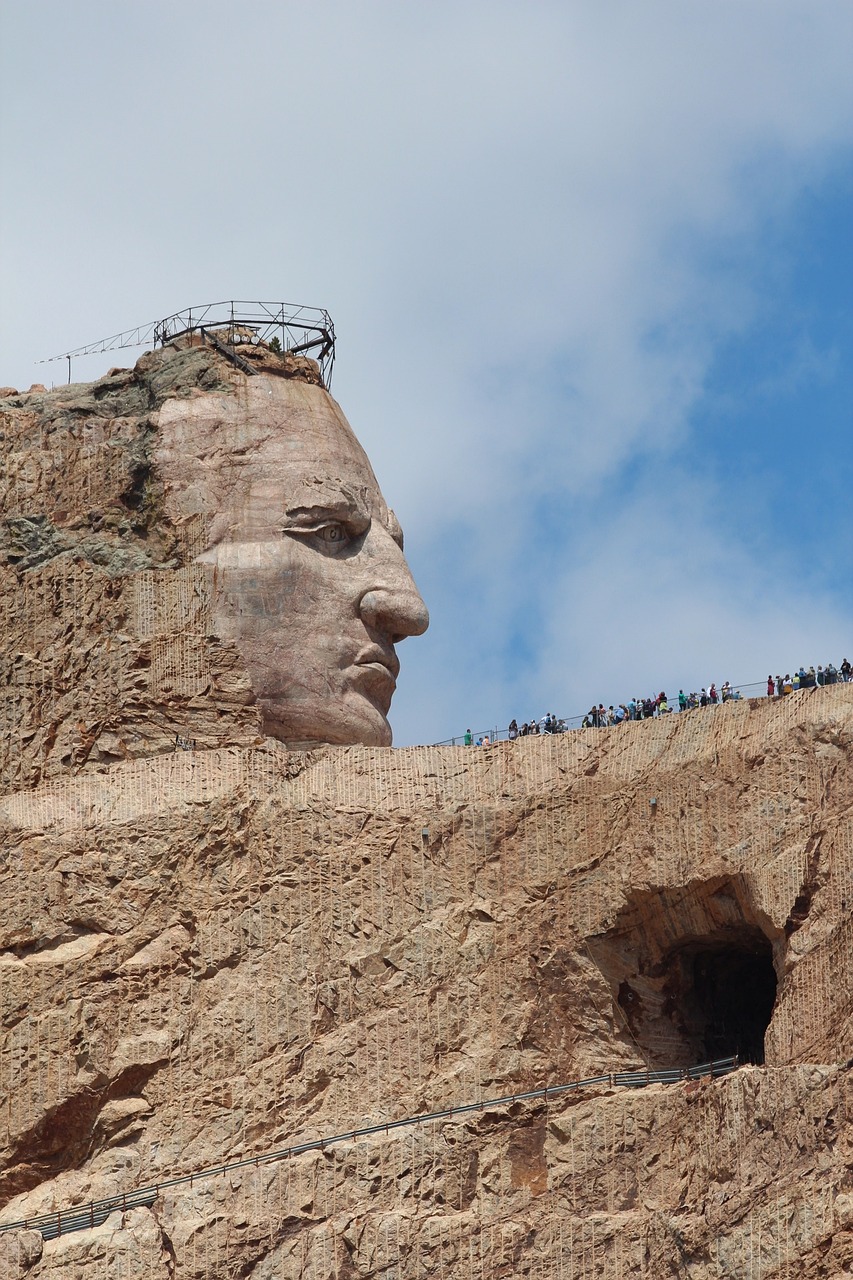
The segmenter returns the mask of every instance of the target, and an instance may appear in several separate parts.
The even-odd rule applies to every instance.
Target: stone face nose
[[[394,644],[407,637],[424,634],[429,625],[429,613],[414,581],[400,546],[386,529],[377,529],[375,523],[370,540],[370,558],[366,571],[365,590],[359,599],[359,614],[367,625],[388,635]]]
[[[406,573],[400,575],[400,583],[375,588],[365,593],[360,602],[360,613],[366,623],[377,630],[388,633],[393,644],[407,637],[421,635],[427,630],[429,623],[429,613],[410,575]]]

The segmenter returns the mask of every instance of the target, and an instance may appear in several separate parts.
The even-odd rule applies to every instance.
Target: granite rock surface
[[[836,1280],[853,1272],[851,1141],[853,814],[853,683],[486,749],[345,747],[293,753],[271,739],[206,744],[140,759],[92,758],[0,795],[0,996],[0,1226],[28,1222],[0,1234],[3,1274],[34,1280],[146,1277],[540,1277]],[[753,1059],[726,1077],[633,1089],[610,1082],[611,1073],[688,1065],[731,1051]],[[103,1223],[45,1240],[29,1220],[151,1187],[150,1203],[117,1207]],[[608,1080],[546,1098],[494,1100],[602,1075]],[[387,1130],[391,1122],[473,1103],[477,1109]],[[268,1161],[275,1152],[339,1135],[321,1148]]]

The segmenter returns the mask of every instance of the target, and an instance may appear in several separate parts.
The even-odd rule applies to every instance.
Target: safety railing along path
[[[335,1145],[377,1135],[387,1135],[396,1130],[442,1120],[451,1120],[469,1114],[521,1102],[552,1099],[569,1092],[596,1086],[641,1088],[654,1084],[670,1084],[699,1079],[723,1077],[738,1068],[740,1060],[735,1056],[706,1062],[693,1067],[611,1073],[555,1086],[548,1086],[363,1127],[171,1178],[148,1186],[63,1210],[0,1224],[0,1232],[31,1230],[39,1232],[46,1241],[70,1232],[101,1226],[111,1214],[141,1207],[151,1207],[163,1191],[182,1186],[193,1187],[196,1182],[229,1173],[279,1162],[313,1151],[323,1151]]]
[[[718,690],[718,701],[707,706],[720,707],[727,703],[767,697],[771,700],[778,700],[789,693],[767,695],[767,680],[729,686],[732,691],[722,698]],[[589,712],[556,718],[563,728],[531,735],[535,738],[555,736],[581,728],[584,720]],[[489,745],[499,742],[511,740],[507,729],[494,726],[479,730],[468,730],[475,745],[478,739],[489,738]],[[458,733],[454,736],[431,744],[435,746],[450,746],[465,745],[466,733]],[[839,674],[822,685],[800,686],[804,690],[816,688],[826,688],[850,682]],[[676,697],[672,701],[667,714],[679,715],[699,708],[694,706],[680,709]],[[644,722],[644,718],[639,717],[635,720],[624,720],[617,724],[600,728],[619,728],[620,724]],[[519,735],[519,739],[528,735]],[[799,689],[792,689],[795,694]]]

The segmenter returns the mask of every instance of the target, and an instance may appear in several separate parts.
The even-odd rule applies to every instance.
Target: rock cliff
[[[172,504],[154,446],[163,405],[219,396],[232,419],[247,378],[213,350],[188,341],[88,386],[6,395],[0,428],[0,866],[0,1274],[14,1280],[196,1280],[379,1277],[755,1280],[833,1280],[853,1273],[853,1186],[850,1120],[853,1049],[853,683],[487,749],[339,747],[293,752],[267,736],[244,654],[213,625],[210,576],[196,558],[211,542],[209,513]],[[259,374],[318,383],[315,365],[260,349],[245,352]],[[662,1083],[660,1073],[737,1054],[737,1071]]]
[[[100,734],[84,762],[24,743],[0,800],[2,1055],[0,1059],[1,1227],[152,1188],[96,1225],[48,1239],[28,1225],[0,1232],[0,1258],[13,1280],[254,1277],[569,1277],[587,1280],[673,1277],[814,1280],[853,1274],[851,898],[853,894],[853,683],[487,749],[350,747],[291,753],[241,720],[232,740],[166,751],[171,719],[152,758],[113,759]],[[636,1069],[678,1067],[738,1052],[747,1063],[726,1077],[627,1089],[608,1079],[574,1091],[495,1104],[508,1095]],[[73,627],[90,627],[83,567],[72,614],[52,610],[49,578],[36,591],[55,663],[71,662]],[[267,1162],[271,1153],[375,1125],[378,1131]],[[397,1128],[391,1122],[473,1103],[483,1107]],[[151,557],[171,554],[157,532]]]
[[[134,370],[114,370],[99,382],[5,397],[0,408],[0,793],[110,761],[146,757],[173,749],[176,736],[212,743],[254,742],[262,727],[246,673],[233,646],[218,643],[212,634],[208,580],[194,559],[205,544],[207,523],[202,516],[174,521],[166,510],[164,487],[154,465],[153,452],[159,410],[166,401],[235,390],[243,377],[210,348],[159,351],[143,356]]]

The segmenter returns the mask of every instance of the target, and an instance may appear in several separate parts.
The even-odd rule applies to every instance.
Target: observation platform
[[[112,335],[39,362],[67,361],[69,384],[72,379],[72,363],[74,359],[119,349],[150,346],[164,346],[198,333],[202,341],[209,341],[246,372],[255,372],[239,355],[240,346],[278,343],[282,352],[293,355],[308,355],[317,361],[324,387],[330,388],[335,354],[335,335],[333,323],[328,311],[303,305],[273,302],[231,300],[191,306],[164,318]]]

